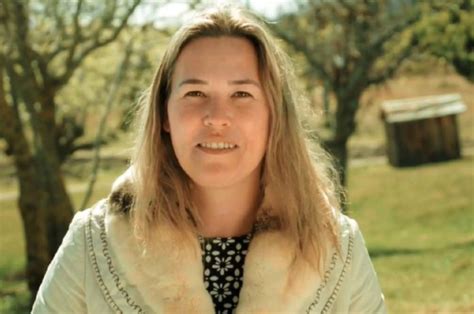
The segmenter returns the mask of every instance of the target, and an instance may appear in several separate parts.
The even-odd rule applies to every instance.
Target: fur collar
[[[203,283],[203,269],[198,239],[190,245],[184,245],[177,231],[167,226],[160,226],[154,236],[156,240],[145,254],[140,250],[132,231],[128,217],[133,196],[133,189],[129,170],[114,183],[112,191],[102,213],[103,226],[108,248],[112,252],[114,265],[118,270],[125,289],[136,291],[130,294],[148,306],[148,311],[162,313],[214,313],[212,301]],[[272,229],[265,229],[255,233],[249,247],[244,268],[244,276],[237,313],[272,313],[277,312],[292,313],[305,312],[310,305],[315,303],[315,298],[320,298],[324,292],[320,289],[335,287],[335,283],[328,282],[329,278],[321,278],[317,270],[305,261],[297,261],[297,267],[292,267],[294,247],[279,231]],[[331,272],[335,272],[334,278],[339,278],[347,253],[343,243],[342,256],[337,255],[335,249],[329,256],[327,264],[331,264]],[[113,275],[109,285],[118,284]],[[101,273],[108,273],[105,267]]]

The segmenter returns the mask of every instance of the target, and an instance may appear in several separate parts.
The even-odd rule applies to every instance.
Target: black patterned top
[[[238,304],[240,291],[242,284],[244,263],[251,237],[251,233],[243,236],[222,238],[221,237],[211,238],[199,238],[202,249],[202,257],[204,268],[204,283],[213,301],[216,314],[231,314]]]

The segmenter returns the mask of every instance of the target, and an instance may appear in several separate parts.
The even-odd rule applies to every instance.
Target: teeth
[[[208,143],[201,143],[198,145],[205,148],[216,149],[231,149],[236,147],[236,145],[228,143],[222,142],[212,142]]]

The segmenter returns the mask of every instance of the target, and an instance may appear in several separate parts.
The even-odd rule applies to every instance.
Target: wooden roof
[[[392,123],[412,121],[439,117],[461,113],[465,111],[466,107],[459,94],[446,94],[444,95],[438,95],[422,97],[393,100],[386,101],[382,103],[382,111],[385,121]]]

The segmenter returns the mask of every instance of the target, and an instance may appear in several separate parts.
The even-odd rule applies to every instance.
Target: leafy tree
[[[314,81],[320,80],[333,96],[335,100],[335,109],[331,125],[330,135],[323,139],[325,146],[335,158],[339,166],[341,181],[345,185],[348,150],[347,145],[350,136],[355,132],[356,126],[355,117],[362,93],[372,84],[379,84],[392,77],[403,61],[411,55],[416,47],[416,39],[407,29],[420,19],[419,12],[411,2],[382,0],[373,1],[369,0],[360,1],[340,0],[329,1],[309,0],[299,5],[299,9],[295,12],[282,15],[274,27],[275,32],[295,50],[303,55],[309,68],[310,76]]]
[[[7,152],[12,156],[17,174],[19,186],[19,208],[25,235],[27,255],[27,272],[28,284],[32,297],[35,295],[47,266],[64,236],[74,211],[64,183],[61,166],[65,159],[76,150],[76,141],[84,132],[71,115],[61,115],[57,101],[57,96],[61,89],[66,86],[77,69],[92,52],[115,41],[127,24],[128,19],[142,0],[124,0],[90,1],[85,0],[63,1],[52,0],[44,1],[20,1],[0,0],[0,135],[7,143]]]
[[[453,66],[457,73],[463,76],[471,82],[474,82],[474,0],[453,0],[451,1],[436,1],[433,3],[427,3],[424,7],[424,16],[415,29],[415,34],[418,38],[422,49],[438,57],[445,59]]]

